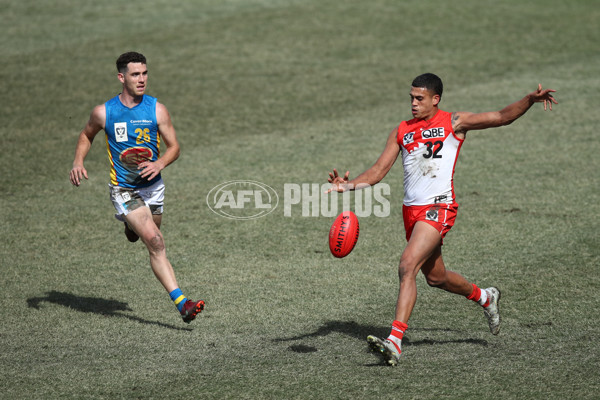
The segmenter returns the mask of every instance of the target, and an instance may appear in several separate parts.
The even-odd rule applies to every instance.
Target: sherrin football
[[[329,245],[331,253],[338,258],[342,258],[348,255],[354,248],[357,242],[359,234],[359,224],[357,216],[351,211],[344,211],[336,218],[330,229],[329,236]]]

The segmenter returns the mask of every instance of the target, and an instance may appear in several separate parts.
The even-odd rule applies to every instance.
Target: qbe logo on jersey
[[[213,188],[208,194],[206,200],[209,207],[215,214],[232,219],[244,220],[260,218],[270,213],[277,207],[279,200],[278,196],[274,189],[267,185],[257,181],[241,180],[236,180],[223,183]]]

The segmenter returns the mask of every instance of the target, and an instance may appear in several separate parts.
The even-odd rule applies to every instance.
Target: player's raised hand
[[[80,186],[82,177],[83,178],[88,179],[87,171],[86,170],[82,165],[77,165],[79,166],[74,166],[70,172],[70,182],[75,186]]]
[[[332,184],[332,187],[325,192],[326,194],[334,191],[339,192],[343,192],[351,189],[348,183],[349,171],[346,172],[343,178],[338,175],[338,171],[334,167],[333,172],[334,173],[330,172],[329,175],[328,182]]]
[[[548,108],[552,111],[552,103],[558,104],[558,101],[553,97],[551,93],[556,92],[556,90],[550,89],[542,89],[542,85],[540,83],[536,91],[532,93],[534,102],[543,102],[545,112]]]

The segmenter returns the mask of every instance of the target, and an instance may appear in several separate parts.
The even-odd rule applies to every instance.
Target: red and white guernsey
[[[455,200],[453,181],[454,171],[460,148],[464,140],[457,137],[452,128],[451,113],[439,110],[431,120],[412,119],[408,121],[404,121],[398,126],[397,141],[402,149],[402,155],[404,174],[404,205],[408,206],[419,205],[426,205],[439,203],[454,204]]]

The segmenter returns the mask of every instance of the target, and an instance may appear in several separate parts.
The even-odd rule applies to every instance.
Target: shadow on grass
[[[303,339],[326,336],[332,333],[341,333],[364,341],[368,335],[384,336],[387,337],[389,333],[389,328],[371,326],[369,325],[363,325],[359,324],[354,321],[329,321],[315,331],[313,332],[288,338],[279,338],[272,340],[275,342],[281,342],[301,340]]]
[[[286,338],[279,338],[272,340],[275,342],[290,342],[310,338],[326,336],[332,333],[341,333],[365,342],[368,335],[373,335],[384,338],[388,336],[390,331],[389,327],[362,325],[354,321],[329,321],[315,331],[307,334]],[[402,342],[402,346],[436,345],[466,343],[485,347],[489,343],[485,340],[468,338],[464,339],[435,340],[431,339],[424,339],[413,341],[406,335]],[[300,353],[316,352],[318,350],[314,347],[308,346],[301,344],[294,344],[289,347],[292,351]],[[425,331],[436,332],[460,332],[459,330],[430,328],[417,328],[409,329],[413,332]]]
[[[77,296],[69,293],[54,291],[46,292],[46,297],[35,297],[27,299],[27,303],[30,308],[40,309],[40,303],[45,302],[56,304],[76,310],[81,312],[98,314],[106,316],[125,318],[142,324],[153,325],[176,330],[191,331],[191,328],[184,328],[162,323],[157,321],[150,321],[134,316],[121,313],[128,311],[133,311],[127,303],[115,300],[110,300],[101,298]]]

